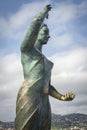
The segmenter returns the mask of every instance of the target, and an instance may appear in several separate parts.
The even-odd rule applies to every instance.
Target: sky
[[[45,20],[45,23],[48,25],[50,32],[51,39],[47,42],[49,43],[43,47],[43,51],[44,55],[48,57],[54,64],[54,66],[52,72],[51,82],[54,87],[61,93],[64,94],[68,92],[72,92],[76,94],[76,96],[74,100],[70,102],[65,102],[57,100],[51,97],[50,96],[50,101],[52,113],[64,115],[72,113],[80,113],[87,114],[87,53],[87,0],[43,0],[45,1],[39,0],[14,0],[0,0],[0,121],[14,121],[15,115],[16,103],[16,99],[18,91],[24,79],[23,78],[23,74],[21,62],[20,57],[21,56],[20,51],[20,47],[21,43],[23,40],[27,30],[34,16],[44,9],[45,5],[50,4],[52,5],[52,9],[49,13],[49,19]]]

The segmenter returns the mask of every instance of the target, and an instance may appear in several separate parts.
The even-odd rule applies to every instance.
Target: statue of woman
[[[50,130],[51,128],[51,113],[49,101],[49,95],[57,99],[64,101],[69,101],[74,99],[75,95],[72,93],[68,93],[64,95],[60,94],[51,84],[51,72],[53,65],[53,63],[46,58],[42,53],[42,47],[45,43],[46,45],[49,38],[50,38],[49,34],[49,30],[46,24],[43,23],[44,19],[48,17],[48,13],[51,9],[51,5],[47,5],[42,12],[39,13],[33,20],[29,29],[21,46],[21,61],[23,66],[24,80],[24,81],[19,91],[16,104],[16,109],[15,128],[17,130]]]

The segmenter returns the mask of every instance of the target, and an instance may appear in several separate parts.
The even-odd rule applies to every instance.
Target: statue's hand
[[[70,92],[68,92],[68,93],[62,96],[61,99],[64,101],[71,101],[75,98],[75,94],[74,94]]]
[[[46,17],[48,20],[49,14],[48,13],[51,9],[52,8],[51,5],[46,5],[45,8],[46,12],[47,12]]]
[[[52,5],[46,5],[45,8],[46,11],[50,11],[52,7],[50,6]]]

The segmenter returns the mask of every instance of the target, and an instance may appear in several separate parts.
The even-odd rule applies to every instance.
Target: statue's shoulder
[[[21,56],[22,60],[28,59],[26,60],[33,59],[31,60],[38,59],[39,57],[43,57],[43,55],[38,49],[34,48],[32,49],[30,50],[32,51],[21,51]]]

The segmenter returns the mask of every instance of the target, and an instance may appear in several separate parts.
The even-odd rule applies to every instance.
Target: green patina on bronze
[[[47,5],[42,12],[39,13],[33,20],[23,42],[21,46],[21,61],[23,66],[24,80],[24,81],[20,89],[17,97],[16,108],[15,128],[15,130],[50,130],[51,128],[51,113],[49,101],[49,95],[57,99],[64,101],[69,101],[74,99],[75,95],[72,93],[68,93],[64,95],[60,94],[51,84],[51,72],[53,65],[53,63],[46,58],[42,53],[42,45],[46,44],[49,38],[49,30],[46,24],[43,23],[44,19],[48,17],[48,13],[51,9],[51,5]]]

